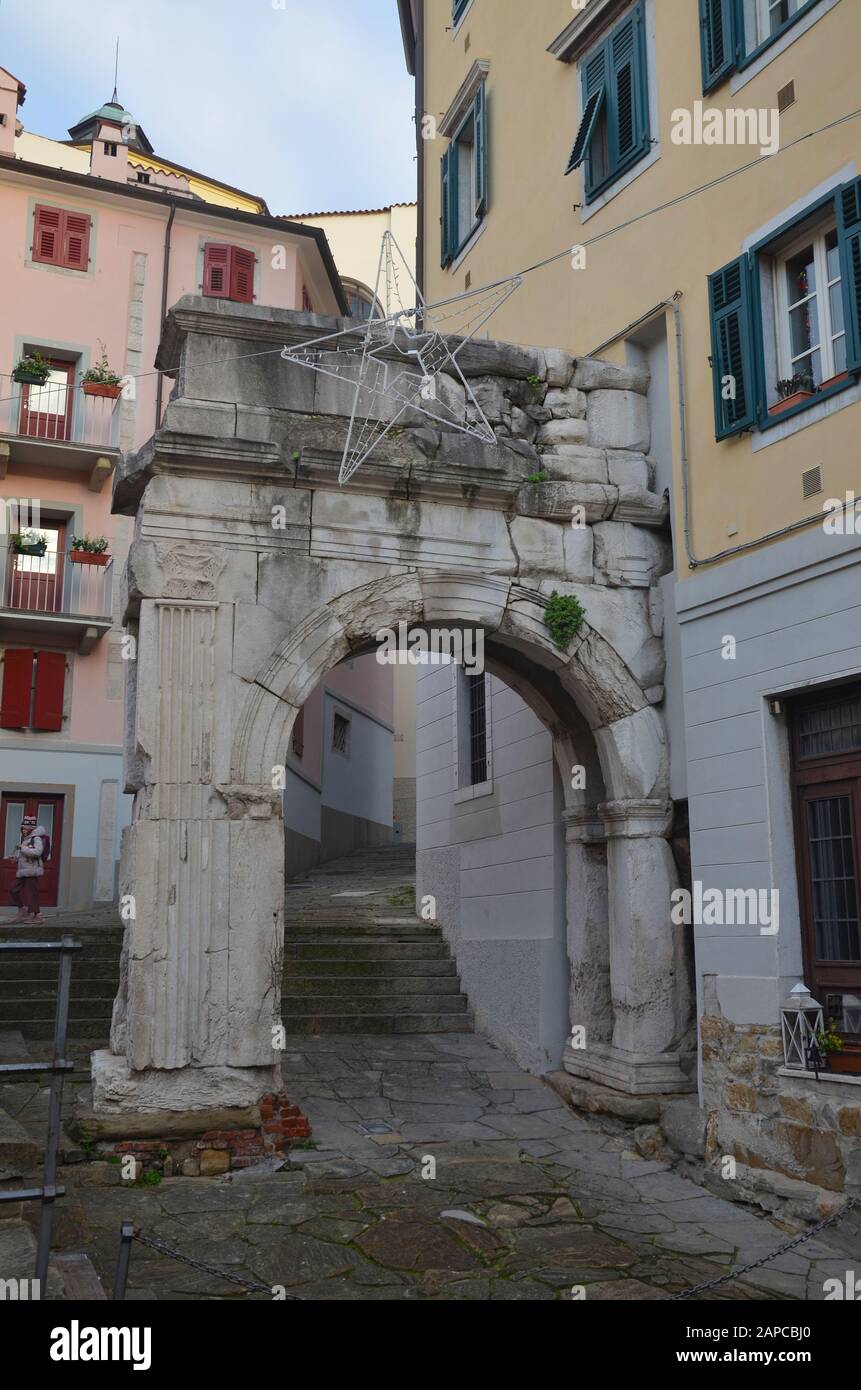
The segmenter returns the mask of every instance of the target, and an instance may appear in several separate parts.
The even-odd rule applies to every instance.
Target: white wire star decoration
[[[492,444],[497,438],[457,360],[464,347],[523,283],[520,275],[428,306],[391,231],[383,235],[372,316],[362,325],[283,349],[281,359],[309,368],[325,376],[353,382],[355,389],[349,426],[338,479],[343,487],[407,412],[417,412],[429,420]],[[401,294],[401,273],[411,282],[411,297],[406,305]],[[463,387],[464,397],[451,385],[452,379]]]

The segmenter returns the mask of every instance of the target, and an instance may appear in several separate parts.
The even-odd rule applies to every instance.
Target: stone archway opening
[[[162,353],[182,366],[163,430],[118,478],[114,506],[138,517],[127,573],[126,621],[137,639],[137,658],[128,694],[128,787],[135,792],[134,818],[123,849],[122,892],[132,904],[109,1052],[93,1057],[96,1109],[150,1111],[253,1105],[279,1078],[271,1031],[280,1014],[278,965],[284,927],[283,816],[273,770],[281,766],[297,713],[323,674],[344,659],[372,648],[383,628],[468,626],[485,634],[489,669],[517,691],[552,736],[563,802],[570,1018],[584,1045],[567,1047],[563,1064],[572,1073],[633,1094],[691,1089],[683,1054],[689,1012],[682,940],[670,917],[675,867],[668,841],[672,820],[662,702],[663,653],[652,585],[668,565],[664,501],[650,492],[642,441],[643,383],[606,364],[589,364],[579,387],[571,357],[475,343],[460,365],[479,379],[502,438],[495,447],[409,419],[343,491],[336,480],[353,391],[261,359],[265,347],[327,327],[299,315],[186,300],[171,311]],[[566,649],[555,644],[544,621],[548,598],[557,587],[581,600],[586,619]],[[550,482],[536,484],[531,410],[548,425]],[[575,765],[587,769],[583,787],[571,782]]]

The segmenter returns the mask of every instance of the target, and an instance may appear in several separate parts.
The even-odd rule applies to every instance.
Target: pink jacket
[[[38,826],[23,837],[16,848],[15,855],[17,862],[17,876],[21,878],[25,877],[42,876],[44,872],[42,858],[45,848],[45,840],[46,832],[43,827]]]

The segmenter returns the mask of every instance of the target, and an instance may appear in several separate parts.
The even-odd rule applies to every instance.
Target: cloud
[[[111,96],[115,36],[120,38],[119,96],[145,130],[159,154],[265,197],[274,213],[381,205],[415,198],[415,147],[412,82],[405,70],[395,0],[283,0],[224,0],[153,0],[106,10],[102,0],[41,0],[37,11],[25,0],[7,0],[0,16],[0,61],[29,86],[22,115],[27,129],[64,139],[69,125]]]

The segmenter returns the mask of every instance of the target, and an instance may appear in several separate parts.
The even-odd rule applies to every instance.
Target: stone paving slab
[[[66,1167],[61,1174],[70,1194],[58,1210],[58,1234],[89,1254],[104,1281],[110,1287],[121,1219],[131,1217],[148,1234],[206,1264],[310,1300],[561,1301],[580,1295],[600,1302],[670,1298],[774,1250],[789,1238],[787,1228],[703,1189],[660,1162],[642,1159],[631,1147],[630,1130],[570,1112],[549,1085],[518,1070],[501,1051],[474,1035],[381,1038],[353,1035],[307,1040],[284,1056],[285,1087],[312,1118],[315,1148],[294,1150],[284,1168],[211,1179],[165,1179],[155,1189],[122,1188],[106,1163]],[[822,1236],[707,1295],[720,1300],[822,1299],[824,1279],[844,1275],[849,1257]],[[136,1246],[133,1254],[129,1294],[131,1299],[263,1299],[217,1278]],[[376,1121],[392,1126],[388,1133],[367,1132]]]

